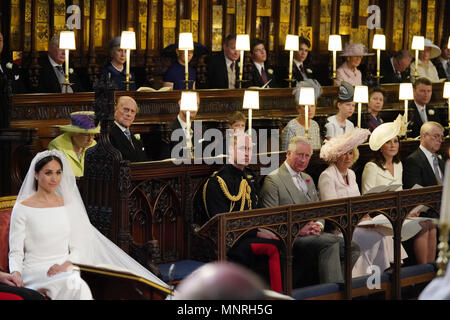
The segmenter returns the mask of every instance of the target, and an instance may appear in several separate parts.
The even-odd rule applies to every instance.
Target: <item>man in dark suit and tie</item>
[[[254,86],[259,87],[273,88],[277,87],[274,76],[274,69],[272,68],[266,63],[267,55],[264,42],[260,39],[253,40],[250,48],[251,56],[252,63],[249,72],[245,76],[245,87],[250,87]]]
[[[294,259],[293,269],[294,275],[294,287],[310,284],[311,279],[318,278],[319,283],[338,282],[343,282],[344,244],[343,238],[333,234],[322,232],[324,227],[324,220],[310,221],[301,226],[296,236],[293,249]],[[302,203],[319,200],[313,179],[307,174],[303,172],[307,167],[312,154],[312,150],[308,140],[301,136],[296,136],[290,140],[286,156],[286,160],[280,167],[265,178],[261,194],[262,206],[271,207]],[[360,252],[358,245],[352,241],[352,267],[356,262]]]
[[[22,93],[28,93],[29,89],[29,84],[21,67],[12,62],[8,62],[5,58],[3,53],[4,41],[3,35],[0,31],[0,77],[6,77],[6,79],[10,81],[13,93],[17,94]]]
[[[407,50],[401,50],[397,52],[393,57],[382,60],[380,67],[380,73],[382,77],[380,80],[380,83],[395,83],[410,82],[410,74],[409,67],[411,63],[412,57],[411,53]]]
[[[434,121],[430,121],[422,125],[420,132],[420,136],[421,140],[419,148],[405,159],[403,161],[403,188],[407,189],[412,187],[417,184],[423,187],[438,185],[442,183],[444,176],[445,164],[440,155],[435,154],[440,150],[441,144],[444,138],[444,129],[442,125]]]
[[[121,152],[123,160],[128,160],[132,162],[141,162],[149,160],[148,159],[139,135],[134,135],[130,132],[130,128],[134,121],[135,117],[139,110],[136,101],[132,98],[128,96],[121,96],[117,101],[114,114],[115,120],[114,125],[113,125],[109,134],[110,141],[113,146]]]
[[[446,81],[450,81],[450,48],[448,48],[448,37],[443,37],[442,39],[440,49],[441,47],[441,55],[433,60],[432,61],[434,65],[435,65],[438,72],[439,79],[446,79]]]
[[[71,67],[69,70],[69,82],[73,84],[69,86],[62,85],[65,81],[65,50],[59,48],[59,34],[55,34],[51,39],[48,46],[48,55],[39,60],[40,67],[38,85],[38,92],[47,93],[66,93],[67,88],[67,93],[80,92],[84,91],[84,89],[79,78],[76,73]]]
[[[409,129],[411,129],[411,133],[409,136],[414,138],[420,135],[421,126],[428,121],[433,121],[440,122],[434,107],[428,105],[431,99],[432,95],[432,83],[428,79],[424,78],[419,78],[414,82],[413,86],[414,100],[409,103],[409,109],[413,111],[412,117],[409,119],[410,123]]]
[[[222,46],[223,50],[219,54],[211,56],[208,62],[208,72],[207,74],[208,88],[213,89],[231,89],[238,88],[239,72],[239,60],[240,51],[236,49],[236,35],[232,34],[226,37]]]

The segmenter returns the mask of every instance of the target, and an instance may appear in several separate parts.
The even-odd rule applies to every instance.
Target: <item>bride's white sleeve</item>
[[[24,256],[24,244],[26,233],[26,212],[19,207],[15,206],[12,211],[11,217],[9,237],[9,269],[10,273],[17,271],[18,272],[22,273],[23,264]]]

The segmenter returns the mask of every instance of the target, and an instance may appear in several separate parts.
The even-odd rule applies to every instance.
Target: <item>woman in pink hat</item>
[[[326,142],[322,147],[320,153],[320,157],[329,164],[329,167],[321,173],[318,184],[320,200],[340,199],[350,197],[361,196],[354,171],[350,169],[357,160],[359,156],[358,145],[365,142],[370,134],[370,130],[364,129],[356,128],[344,134],[335,137]],[[382,272],[389,268],[394,256],[392,236],[387,236],[379,232],[362,227],[358,227],[354,230],[352,239],[359,245],[361,254],[354,266],[352,272],[352,277],[357,277],[370,274],[371,267],[377,266]],[[407,254],[402,247],[401,259],[406,258]],[[367,214],[361,221],[372,220]]]
[[[349,83],[354,86],[362,85],[362,76],[361,71],[356,68],[361,64],[362,57],[374,55],[367,52],[367,48],[363,44],[359,43],[351,43],[346,46],[345,49],[341,55],[341,57],[346,57],[345,62],[336,70],[336,74],[335,85],[339,86],[343,80]]]

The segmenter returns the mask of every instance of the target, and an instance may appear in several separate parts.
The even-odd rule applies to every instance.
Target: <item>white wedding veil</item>
[[[65,206],[68,213],[71,226],[71,240],[75,246],[79,249],[80,254],[76,255],[78,260],[70,262],[91,265],[108,265],[127,270],[137,275],[161,286],[165,288],[169,288],[169,286],[148,270],[132,258],[116,245],[97,230],[90,222],[79,191],[76,182],[71,166],[65,157],[63,153],[57,150],[50,150],[38,153],[31,162],[28,172],[23,182],[17,198],[16,203],[20,203],[30,197],[36,192],[35,187],[35,167],[38,161],[48,156],[56,156],[61,160],[63,167],[63,172],[60,184],[56,192],[59,195],[63,197]]]

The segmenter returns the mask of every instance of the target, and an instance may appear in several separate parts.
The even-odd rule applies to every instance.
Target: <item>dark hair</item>
[[[428,86],[432,86],[432,82],[429,79],[425,78],[418,78],[413,84],[413,88],[416,89],[418,85],[423,84]]]
[[[384,90],[380,87],[375,87],[371,89],[370,88],[369,94],[369,98],[375,93],[377,92],[383,94],[381,95],[385,96],[385,94]]]
[[[224,45],[229,46],[229,42],[233,40],[236,40],[236,35],[234,34],[230,34],[228,35],[224,38],[223,43]]]
[[[265,48],[265,42],[263,40],[256,38],[257,39],[253,39],[251,43],[251,49],[250,47],[251,51],[250,49],[251,54],[253,54],[253,50],[255,46],[262,44],[263,44]]]
[[[380,149],[374,152],[374,159],[371,160],[371,162],[373,162],[379,167],[384,170],[386,170],[386,167],[385,169],[384,165],[386,161],[382,153],[381,148]],[[393,163],[398,163],[401,161],[400,156],[399,157],[400,152],[398,152],[393,158]],[[399,146],[399,151],[400,149],[400,139],[397,135]]]
[[[311,42],[306,38],[302,36],[300,36],[299,39],[299,45],[304,44],[309,48],[311,47]]]
[[[52,155],[50,155],[39,160],[35,165],[35,173],[39,173],[46,164],[53,160],[55,160],[60,163],[61,169],[63,169],[63,165],[61,160],[59,157]],[[38,184],[36,179],[35,181],[35,190],[39,189],[38,188]]]

